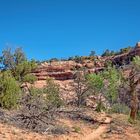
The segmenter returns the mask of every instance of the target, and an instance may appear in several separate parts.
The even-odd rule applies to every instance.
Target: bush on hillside
[[[42,89],[31,88],[28,94],[24,95],[21,101],[21,110],[20,110],[18,115],[16,116],[15,116],[21,126],[23,126],[26,128],[33,130],[37,132],[45,132],[46,128],[48,128],[54,126],[55,126],[55,119],[57,115],[57,111],[58,109],[62,104],[62,100],[60,99],[59,92],[59,87],[54,83],[52,79],[47,79],[47,85]]]
[[[24,76],[22,81],[25,82],[27,82],[33,84],[37,79],[37,77],[32,74],[28,74]]]
[[[52,108],[57,108],[61,106],[63,104],[61,98],[60,97],[60,93],[59,86],[56,84],[54,82],[51,78],[49,78],[46,80],[46,84],[48,84],[44,87],[43,92],[44,94],[45,92],[46,97],[45,98],[47,106],[47,107],[51,109]]]
[[[18,100],[20,96],[20,88],[18,84],[14,78],[13,78],[11,73],[9,72],[11,71],[4,71],[6,72],[2,72],[0,75],[0,104],[3,108],[7,108],[8,109],[17,107],[18,103]]]
[[[116,113],[123,114],[127,114],[128,115],[130,111],[130,108],[124,104],[117,103],[113,105],[109,111],[111,113]]]

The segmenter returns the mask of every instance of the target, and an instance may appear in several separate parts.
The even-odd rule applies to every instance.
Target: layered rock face
[[[74,75],[76,70],[84,68],[87,73],[92,73],[100,71],[104,69],[104,66],[107,61],[111,61],[116,65],[120,65],[118,66],[125,64],[129,64],[133,57],[137,55],[140,56],[140,43],[137,43],[135,48],[131,49],[130,52],[115,56],[107,57],[103,57],[97,56],[95,60],[87,59],[86,59],[79,63],[71,60],[72,61],[56,61],[49,63],[46,62],[41,64],[38,68],[33,71],[33,73],[36,77],[37,75],[38,80],[46,80],[47,77],[51,77],[55,79],[56,80],[69,80],[74,78]]]
[[[33,73],[38,79],[39,80],[46,80],[47,77],[51,77],[55,79],[56,80],[63,80],[72,79],[73,77],[73,73],[70,71],[65,71],[65,69],[60,67],[49,66],[47,67],[43,67],[37,68],[37,69],[33,71]]]
[[[49,63],[44,63],[39,66],[38,67],[38,68],[33,71],[33,73],[38,79],[39,80],[46,80],[47,77],[51,77],[55,79],[56,80],[64,80],[73,79],[73,72],[71,70],[72,65],[70,61],[69,63],[63,62],[64,63],[60,62],[52,62],[51,64]]]
[[[131,62],[134,56],[140,56],[140,43],[137,43],[136,46],[127,53],[126,53],[119,55],[118,55],[113,58],[112,57],[112,61],[115,62],[113,63],[118,65],[129,64]]]
[[[94,71],[94,66],[92,62],[85,63],[83,64],[77,63],[74,61],[63,61],[59,62],[52,62],[51,64],[46,62],[46,63],[41,64],[38,68],[33,71],[33,73],[38,79],[39,80],[46,80],[47,77],[51,77],[55,79],[56,80],[67,80],[72,79],[74,78],[74,74],[77,68],[78,69],[82,68],[84,67],[90,70],[88,71],[90,72],[94,72],[95,70]]]

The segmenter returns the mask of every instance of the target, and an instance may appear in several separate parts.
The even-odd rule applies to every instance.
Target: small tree
[[[13,77],[10,71],[4,71],[6,72],[2,72],[0,75],[0,105],[5,108],[9,109],[12,108],[17,107],[18,103],[18,100],[20,96],[20,88],[18,84],[14,78]]]
[[[110,50],[106,49],[104,53],[103,52],[102,57],[105,56],[110,56]]]
[[[116,54],[114,51],[109,51],[111,50],[106,49],[104,53],[103,52],[102,57],[107,56],[112,56]]]
[[[24,61],[15,66],[15,68],[16,69],[12,70],[12,72],[14,76],[17,80],[18,81],[22,83],[22,82],[26,82],[25,79],[27,78],[25,78],[27,75],[29,80],[29,76],[34,77],[35,80],[35,76],[31,74],[32,70],[36,68],[36,63],[33,61],[26,61],[28,60]],[[27,82],[29,82],[28,80]]]
[[[83,69],[82,71],[78,71],[75,73],[74,84],[73,84],[76,95],[77,101],[76,102],[78,107],[85,104],[85,100],[89,95],[90,91],[89,93],[90,87],[89,89],[88,83],[86,79],[86,76]]]
[[[14,60],[16,65],[17,65],[25,61],[26,60],[27,60],[25,55],[22,49],[23,48],[17,48],[14,53],[13,56],[15,60]]]
[[[89,56],[95,56],[96,52],[95,51],[91,51]]]
[[[104,89],[104,80],[101,74],[91,74],[87,75],[87,77],[88,83],[90,87],[93,91],[93,93],[97,96],[99,96],[99,100],[97,100],[97,106],[96,110],[100,112],[103,107],[102,100],[103,93]]]
[[[105,72],[104,70],[102,74],[103,76],[105,81],[105,85],[106,89],[105,95],[111,104],[112,105],[117,102],[117,100],[119,96],[118,90],[121,84],[122,80],[121,74],[119,70],[115,68],[117,67],[113,66],[113,67],[110,65],[106,68]]]
[[[128,47],[120,49],[120,53],[119,51],[120,54],[127,53],[133,48],[130,46],[128,46]]]
[[[44,132],[46,129],[47,128],[51,126],[55,126],[56,125],[55,120],[57,112],[57,111],[59,108],[63,103],[60,97],[59,87],[57,84],[56,85],[52,79],[48,78],[46,82],[47,85],[43,88],[41,89],[32,88],[30,89],[28,94],[25,94],[21,101],[21,109],[20,113],[16,116],[20,122],[22,126],[27,127],[25,128],[31,129],[38,132]]]
[[[2,66],[3,64],[4,69],[13,69],[15,66],[14,57],[11,51],[11,48],[7,48],[7,49],[2,51],[1,62]]]
[[[33,69],[35,69],[37,65],[35,61],[34,60],[28,61],[27,58],[26,58],[24,53],[21,48],[17,48],[13,53],[11,49],[12,48],[7,48],[9,49],[4,50],[2,53],[1,61],[0,61],[3,66],[3,69],[6,70],[10,70],[12,74],[15,78],[15,79],[21,83],[24,81],[25,83],[25,79],[27,79],[27,77],[25,78],[23,78],[27,75],[28,75],[28,79],[29,81],[29,73],[30,75],[32,77],[34,76],[30,74],[31,73]]]
[[[130,118],[132,121],[136,121],[135,120],[137,116],[138,108],[139,99],[138,98],[138,94],[137,87],[140,83],[140,75],[139,77],[140,71],[140,57],[138,56],[137,56],[133,58],[133,60],[127,68],[127,69],[129,68],[131,70],[128,76],[125,76],[124,72],[125,68],[124,66],[122,69],[123,85],[123,87],[127,87],[129,95],[130,95]]]
[[[140,84],[140,76],[139,78],[140,70],[140,57],[138,56],[134,57],[134,58],[132,62],[132,66],[130,74],[128,79],[129,83],[130,90],[131,100],[131,105],[130,109],[131,107],[130,117],[133,121],[135,120],[137,115],[138,109],[138,100],[139,102],[138,98],[137,89],[138,84]]]
[[[60,92],[59,85],[58,85],[55,83],[54,82],[51,78],[47,78],[46,83],[47,85],[44,87],[43,92],[45,93],[46,97],[45,97],[48,109],[55,108],[57,108],[61,106],[62,105],[62,101],[60,97]]]
[[[81,56],[76,55],[74,58],[74,59],[77,63],[81,63]]]
[[[114,67],[108,66],[104,71],[96,74],[89,74],[87,77],[88,81],[88,85],[89,84],[91,89],[92,89],[94,94],[100,97],[98,98],[97,102],[98,104],[97,109],[98,111],[102,111],[101,110],[103,106],[102,101],[102,97],[106,98],[106,99],[110,104],[111,105],[112,105],[117,102],[118,96],[118,90],[121,83],[121,77],[119,71]]]

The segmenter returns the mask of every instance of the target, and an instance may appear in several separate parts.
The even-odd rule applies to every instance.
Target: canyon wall
[[[39,80],[46,80],[47,77],[51,77],[56,80],[69,80],[74,78],[75,71],[78,70],[83,69],[86,71],[84,72],[90,73],[99,72],[97,71],[103,70],[106,63],[106,62],[111,61],[116,65],[120,66],[124,64],[129,64],[134,56],[138,55],[139,57],[140,55],[140,43],[137,43],[135,47],[131,49],[128,53],[124,53],[119,55],[114,56],[104,57],[96,56],[95,59],[96,60],[86,59],[79,63],[71,60],[72,61],[55,61],[50,63],[46,62],[39,65],[33,72],[33,73],[37,78]]]

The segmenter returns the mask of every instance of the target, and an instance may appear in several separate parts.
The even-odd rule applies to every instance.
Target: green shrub
[[[23,77],[23,82],[28,82],[32,84],[37,80],[37,77],[32,74],[28,74]]]
[[[138,110],[137,115],[137,119],[140,120],[140,110]]]
[[[102,110],[105,111],[106,109],[104,105],[100,100],[97,104],[96,109],[97,112],[101,112]]]
[[[126,105],[118,103],[115,104],[111,106],[113,107],[109,110],[110,113],[114,113],[125,114],[129,114],[130,110]]]
[[[31,74],[32,70],[36,68],[36,63],[33,61],[26,61],[28,60],[24,61],[21,63],[17,65],[16,65],[14,69],[12,69],[12,73],[14,77],[15,77],[17,81],[21,82],[29,82],[31,81],[27,81],[30,79],[28,78],[32,76],[31,75],[30,72]],[[26,79],[28,80],[26,81],[25,81]]]
[[[73,127],[73,132],[78,133],[80,133],[81,129],[81,128],[77,126],[73,126],[72,129]]]
[[[57,125],[55,121],[58,114],[58,108],[62,105],[62,101],[59,95],[59,87],[51,80],[53,79],[47,79],[47,84],[44,88],[40,89],[34,88],[35,87],[30,88],[28,93],[23,95],[21,102],[21,107],[19,112],[20,112],[16,117],[18,118],[19,124],[23,126],[24,127],[37,132],[42,132],[46,131],[44,129],[48,128],[50,126],[54,126],[54,130],[53,128],[52,133],[63,133],[63,128],[56,128],[55,126]]]
[[[8,109],[17,107],[18,103],[18,100],[20,96],[20,88],[18,84],[14,78],[13,78],[11,73],[8,71],[4,71],[6,72],[1,73],[0,78],[0,104],[3,108],[7,108]]]
[[[111,105],[112,105],[117,102],[117,99],[119,98],[118,94],[119,96],[118,90],[122,82],[121,80],[122,80],[121,78],[120,71],[115,68],[117,67],[113,66],[113,67],[109,65],[103,73],[102,73],[104,78],[106,81],[105,89],[104,90],[106,99],[108,100]]]
[[[63,103],[61,99],[59,94],[60,94],[59,86],[56,84],[54,82],[51,78],[48,78],[46,82],[47,82],[47,85],[44,87],[43,92],[45,95],[46,93],[46,99],[45,97],[48,108],[55,108],[56,106],[56,108],[60,107]]]

